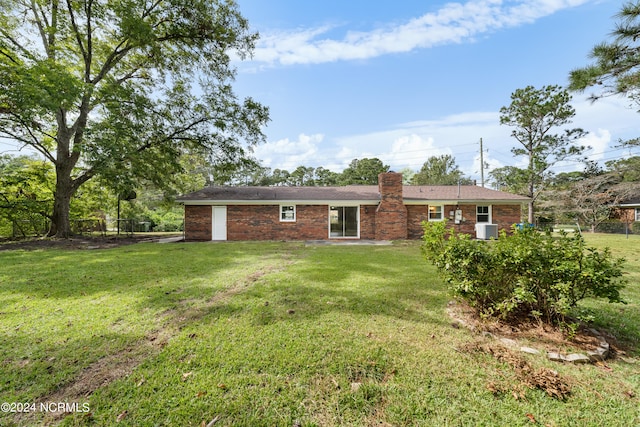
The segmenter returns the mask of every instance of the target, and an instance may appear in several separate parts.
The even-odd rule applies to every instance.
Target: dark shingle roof
[[[473,185],[458,186],[454,185],[447,186],[443,185],[439,186],[403,186],[403,196],[406,201],[420,201],[424,200],[437,201],[484,201],[507,201],[524,202],[530,200],[526,197]]]
[[[269,187],[215,186],[205,188],[179,197],[177,201],[188,204],[192,203],[221,202],[262,202],[303,201],[370,201],[376,203],[380,200],[378,185],[351,185],[338,187]],[[527,202],[528,198],[521,196],[476,186],[405,186],[403,188],[403,195],[405,202],[437,201],[442,202],[486,201],[521,202]]]

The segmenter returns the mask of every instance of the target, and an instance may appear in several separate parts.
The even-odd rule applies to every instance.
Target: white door
[[[226,206],[212,206],[212,240],[217,240],[222,241],[227,240],[227,213]]]

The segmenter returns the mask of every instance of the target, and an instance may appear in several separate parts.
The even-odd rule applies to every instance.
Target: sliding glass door
[[[331,206],[329,211],[330,233],[330,237],[359,237],[358,223],[359,209],[357,206]]]

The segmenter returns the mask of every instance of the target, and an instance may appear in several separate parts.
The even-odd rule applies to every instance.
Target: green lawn
[[[301,243],[221,243],[140,244],[105,250],[65,251],[0,251],[0,402],[28,404],[29,413],[0,412],[0,425],[163,426],[238,426],[477,426],[527,426],[536,424],[552,426],[640,426],[640,237],[585,235],[589,244],[611,246],[615,253],[628,259],[629,282],[624,306],[588,301],[582,311],[595,316],[595,326],[613,331],[627,348],[627,354],[601,365],[572,365],[549,362],[543,356],[521,355],[533,369],[552,368],[571,386],[571,394],[563,401],[526,386],[508,362],[485,353],[466,350],[471,343],[485,343],[491,339],[452,324],[446,310],[450,297],[435,270],[422,259],[418,243],[402,243],[391,246],[306,246]],[[77,412],[64,418],[55,410],[57,402],[64,402]]]

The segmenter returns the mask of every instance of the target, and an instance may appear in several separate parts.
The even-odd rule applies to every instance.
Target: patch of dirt
[[[150,242],[155,238],[164,237],[155,235],[151,236],[147,234],[141,233],[140,234],[113,236],[76,236],[71,238],[65,239],[43,237],[41,238],[29,238],[16,240],[0,239],[0,251],[13,250],[29,250],[52,249],[79,250],[112,248],[127,245],[143,242]]]
[[[170,336],[162,331],[155,331],[140,342],[116,354],[111,354],[100,359],[90,365],[78,374],[75,378],[52,393],[37,399],[36,404],[51,402],[86,402],[91,394],[96,390],[109,384],[114,381],[129,376],[134,370],[139,365],[146,359],[158,353],[166,344]],[[44,425],[55,424],[70,414],[63,411],[46,413],[43,421]],[[25,425],[35,425],[36,420],[32,417],[37,416],[35,412],[18,414],[16,420]]]
[[[483,319],[478,316],[473,308],[462,302],[451,302],[447,310],[453,321],[454,326],[462,325],[478,333],[490,334],[498,337],[512,339],[546,352],[571,352],[575,351],[582,352],[594,351],[598,348],[602,337],[608,342],[613,353],[623,354],[625,353],[619,346],[614,336],[603,331],[597,331],[581,325],[574,333],[569,335],[566,331],[548,324],[530,321],[513,324],[492,320]]]

